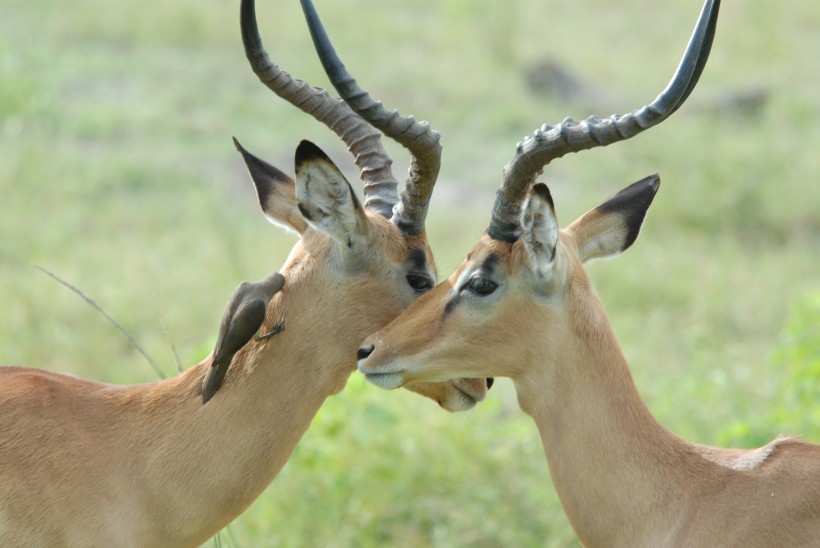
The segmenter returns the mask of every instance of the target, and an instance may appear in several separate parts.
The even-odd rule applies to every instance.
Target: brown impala
[[[248,58],[260,79],[281,97],[321,121],[340,136],[354,156],[364,182],[364,206],[332,161],[314,145],[303,141],[295,153],[295,181],[238,146],[255,184],[261,207],[270,220],[301,235],[282,269],[286,283],[267,308],[264,332],[286,319],[286,331],[272,338],[250,342],[236,354],[223,386],[205,406],[198,392],[211,361],[210,357],[170,380],[135,386],[113,386],[30,368],[0,367],[0,546],[147,546],[199,546],[242,512],[277,475],[325,399],[341,390],[355,367],[355,352],[365,335],[385,325],[419,295],[434,286],[435,266],[423,229],[428,203],[439,168],[439,135],[423,124],[384,109],[351,82],[345,82],[341,100],[291,77],[271,62],[260,43],[252,0],[243,0],[241,10],[242,35]],[[475,379],[409,386],[452,411],[467,409],[486,396],[487,380]],[[401,196],[380,139],[380,132],[406,146],[412,157],[412,168]],[[305,6],[315,28],[315,15],[309,5]]]
[[[554,484],[568,518],[582,543],[589,546],[624,547],[687,546],[820,546],[820,446],[781,436],[759,450],[723,449],[692,444],[667,431],[651,415],[639,395],[605,313],[581,265],[587,260],[619,254],[633,243],[660,182],[656,174],[635,183],[559,231],[548,187],[534,180],[547,163],[565,154],[621,141],[664,120],[681,105],[691,91],[708,57],[719,8],[719,0],[707,0],[681,65],[665,91],[652,104],[624,116],[544,126],[521,144],[505,170],[489,229],[452,276],[418,300],[389,325],[368,338],[359,351],[359,368],[372,383],[390,389],[421,381],[442,381],[458,377],[505,376],[513,378],[521,408],[537,423]]]

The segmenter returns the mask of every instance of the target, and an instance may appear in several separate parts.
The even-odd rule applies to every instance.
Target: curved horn
[[[603,120],[592,116],[578,123],[568,118],[556,126],[544,125],[518,145],[512,160],[505,166],[503,181],[494,203],[491,222],[487,232],[490,237],[497,240],[513,242],[520,236],[519,217],[524,196],[544,167],[553,160],[566,154],[609,144],[628,139],[666,119],[681,106],[695,86],[708,58],[715,32],[720,0],[706,0],[695,28],[679,66],[666,88],[652,103],[623,116],[615,115]]]
[[[335,51],[320,20],[311,0],[300,0],[314,44],[327,76],[343,100],[357,113],[387,136],[404,146],[411,154],[411,163],[405,189],[401,195],[401,200],[394,209],[392,220],[406,235],[416,235],[422,232],[430,198],[439,171],[441,153],[440,134],[430,128],[428,122],[416,122],[412,116],[403,117],[395,110],[390,111],[379,102],[372,99],[366,91],[362,90],[345,68]]]
[[[389,219],[393,214],[393,208],[399,201],[397,189],[398,183],[392,173],[391,166],[392,162],[382,146],[380,133],[342,101],[332,97],[325,90],[312,87],[305,82],[294,78],[271,61],[261,41],[256,20],[254,0],[242,0],[240,11],[241,34],[246,54],[253,70],[264,84],[282,98],[309,114],[332,130],[341,138],[355,158],[355,163],[359,167],[364,184],[365,206]]]

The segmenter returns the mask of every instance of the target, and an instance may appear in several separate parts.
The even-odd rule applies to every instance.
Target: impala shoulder
[[[45,408],[55,404],[62,394],[69,390],[76,389],[86,393],[90,391],[91,387],[98,384],[83,380],[71,374],[58,373],[23,367],[1,367],[0,372],[0,406],[7,406],[18,407],[22,405]]]
[[[794,451],[809,450],[816,447],[796,437],[790,436],[780,436],[764,446],[753,449],[724,449],[708,447],[701,448],[702,455],[707,459],[723,467],[740,472],[748,472],[758,470],[767,465],[771,465],[782,459],[788,459]]]
[[[54,401],[57,388],[51,373],[34,369],[16,368],[4,368],[0,377],[3,381],[3,401],[15,406],[37,404],[45,407]]]

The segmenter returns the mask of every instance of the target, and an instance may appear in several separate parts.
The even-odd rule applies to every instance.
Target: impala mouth
[[[451,384],[463,395],[476,403],[480,402],[486,399],[487,393],[486,391],[477,391],[473,386],[466,382],[466,379],[454,379]]]
[[[360,372],[365,375],[366,380],[384,389],[397,389],[405,384],[403,377],[404,369],[398,364],[389,364],[372,368],[365,368],[363,362],[366,361],[366,357],[358,359],[357,367]]]
[[[381,388],[389,390],[399,388],[405,383],[401,374],[402,373],[371,373],[363,372],[367,381]]]

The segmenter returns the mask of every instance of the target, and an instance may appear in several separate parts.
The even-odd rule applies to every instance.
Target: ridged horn
[[[520,218],[522,203],[526,194],[543,168],[553,160],[570,153],[605,145],[628,139],[666,119],[681,106],[694,88],[703,70],[709,55],[715,32],[718,15],[720,0],[706,0],[697,23],[679,66],[667,86],[653,102],[622,116],[614,115],[603,120],[596,117],[590,117],[583,121],[576,122],[569,118],[555,126],[544,125],[517,145],[514,156],[504,169],[503,181],[495,200],[490,224],[487,233],[492,239],[513,242],[520,236]]]
[[[352,110],[345,102],[331,96],[323,89],[311,87],[308,83],[294,78],[271,61],[262,43],[257,26],[254,0],[242,0],[240,10],[241,33],[246,55],[253,70],[264,84],[280,97],[312,116],[336,133],[347,146],[354,157],[364,183],[365,207],[375,211],[387,218],[392,218],[394,206],[400,201],[397,190],[398,183],[391,171],[392,161],[382,146],[380,132]]]
[[[300,0],[314,44],[327,76],[343,100],[357,113],[385,135],[404,146],[412,154],[408,178],[399,202],[394,209],[392,220],[406,235],[416,235],[422,232],[431,194],[439,172],[441,155],[440,134],[430,128],[428,122],[416,122],[412,116],[403,117],[395,110],[389,110],[369,96],[347,71],[334,49],[320,20],[311,0]]]

